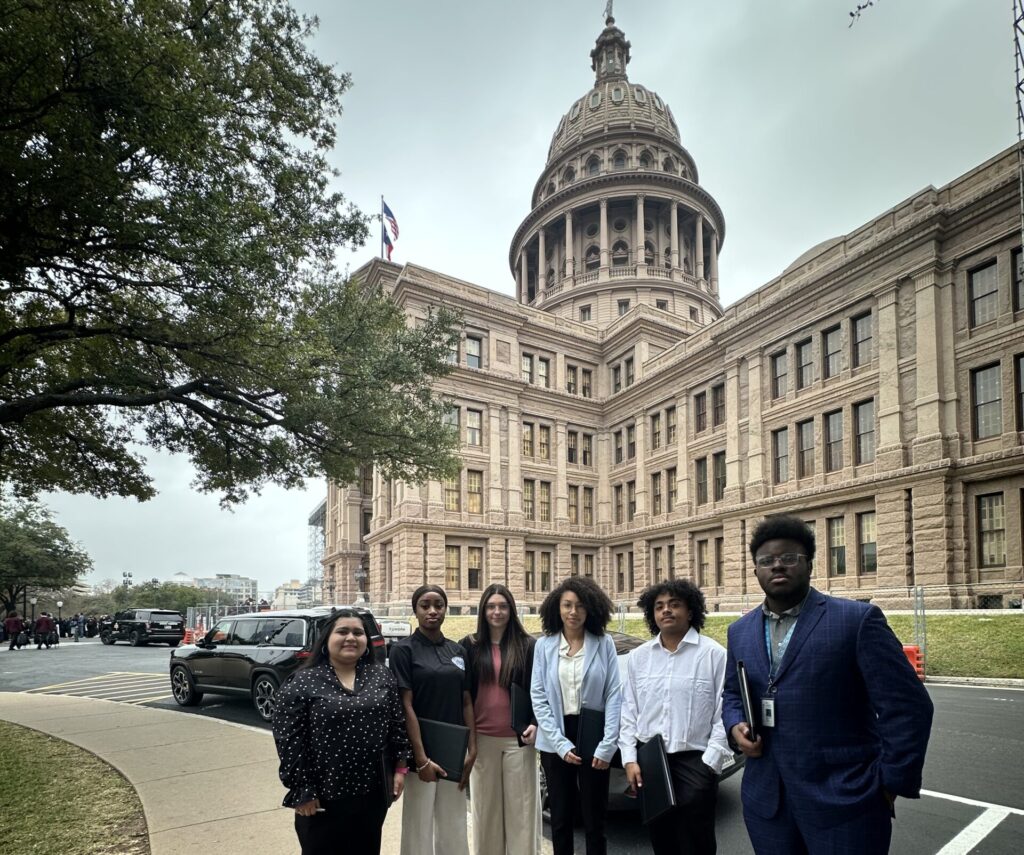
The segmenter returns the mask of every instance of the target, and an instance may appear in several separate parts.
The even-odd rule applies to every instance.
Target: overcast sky
[[[718,0],[617,0],[613,13],[633,46],[628,78],[657,92],[673,109],[684,145],[696,160],[700,181],[725,212],[726,236],[720,261],[721,297],[726,305],[773,279],[796,257],[820,241],[849,232],[930,184],[940,187],[1016,141],[1012,20],[1009,0],[878,0],[851,29],[846,25],[855,0]],[[604,0],[475,0],[400,0],[388,4],[352,0],[292,0],[300,10],[321,18],[313,48],[320,57],[352,75],[333,159],[347,199],[376,214],[382,193],[401,225],[393,260],[410,261],[510,295],[515,291],[508,265],[509,240],[524,217],[558,120],[594,83],[588,55],[603,25]],[[59,495],[46,498],[61,522],[95,559],[94,582],[132,570],[135,579],[234,572],[257,577],[261,591],[306,574],[307,517],[327,491],[317,482],[303,492],[269,489],[232,513],[219,510],[216,497],[194,493],[188,461],[149,454],[159,496],[147,503]],[[354,268],[379,253],[377,234],[349,256]]]

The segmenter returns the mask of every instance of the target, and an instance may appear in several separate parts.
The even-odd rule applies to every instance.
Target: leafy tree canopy
[[[19,602],[25,592],[33,594],[72,586],[78,577],[91,570],[92,562],[88,554],[72,541],[64,528],[54,521],[46,508],[34,502],[3,501],[0,497],[0,599],[4,612],[20,608]]]
[[[456,334],[457,316],[440,309],[414,330],[386,295],[337,274],[338,249],[363,243],[369,221],[328,186],[334,174],[326,162],[348,77],[321,63],[305,46],[317,22],[300,17],[282,0],[0,0],[0,479],[22,496],[50,490],[148,498],[155,493],[135,443],[189,455],[198,487],[236,503],[266,483],[295,486],[308,476],[353,481],[360,465],[373,461],[386,476],[416,480],[455,472],[455,435],[443,426],[442,405],[428,391],[431,381],[447,371],[444,357]]]

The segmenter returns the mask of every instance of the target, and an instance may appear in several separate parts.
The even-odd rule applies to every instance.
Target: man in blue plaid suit
[[[741,789],[745,823],[756,855],[872,855],[889,852],[895,797],[918,798],[934,706],[880,610],[870,604],[823,595],[809,585],[815,549],[814,533],[799,517],[779,516],[766,519],[755,528],[750,544],[756,575],[766,601],[730,626],[722,721],[731,740],[747,756]],[[746,671],[754,723],[749,722],[741,698],[736,664],[742,661]]]

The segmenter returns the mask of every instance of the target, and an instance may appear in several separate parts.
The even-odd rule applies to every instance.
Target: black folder
[[[447,777],[443,779],[456,783],[461,782],[469,739],[469,729],[463,726],[421,718],[419,722],[422,741],[427,757],[444,770]]]
[[[520,737],[533,722],[534,714],[530,694],[528,690],[513,682],[510,687],[511,713],[511,727]]]
[[[390,751],[386,749],[380,753],[380,762],[382,782],[382,792],[385,804],[389,806],[395,801],[393,788],[394,786],[395,764],[390,757]]]
[[[641,771],[642,781],[640,792],[642,823],[648,824],[676,806],[676,800],[663,739],[660,734],[656,734],[651,740],[638,746],[637,759]]]
[[[753,705],[749,687],[747,672],[743,660],[737,660],[737,676],[741,701],[745,717],[749,730],[748,738],[752,741],[756,741],[757,736]]]
[[[605,721],[605,715],[603,710],[598,710],[582,707],[579,714],[579,721],[574,753],[587,764],[593,759],[595,750],[604,739]]]

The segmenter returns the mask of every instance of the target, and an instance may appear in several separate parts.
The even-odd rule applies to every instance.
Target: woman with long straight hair
[[[319,632],[307,663],[283,684],[275,706],[272,727],[280,762],[280,779],[289,790],[282,804],[295,810],[295,827],[303,855],[335,855],[344,851],[380,853],[381,831],[391,801],[401,795],[408,770],[409,742],[396,680],[386,666],[372,661],[362,616],[350,608],[333,612]]]
[[[475,852],[499,855],[535,855],[539,852],[540,816],[537,757],[533,745],[536,729],[535,722],[519,734],[512,728],[511,687],[516,684],[528,697],[533,663],[534,639],[526,631],[519,620],[514,599],[508,588],[500,584],[492,584],[483,591],[479,606],[476,632],[465,637],[460,643],[466,651],[477,735],[477,759],[471,774],[470,784]]]

